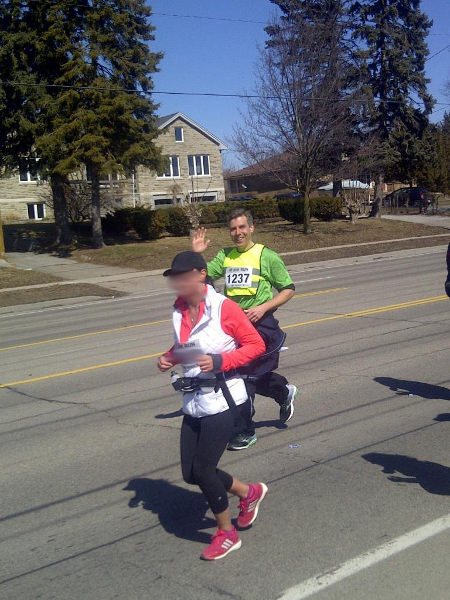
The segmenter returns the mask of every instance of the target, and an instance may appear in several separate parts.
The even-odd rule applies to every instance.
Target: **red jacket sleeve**
[[[222,305],[221,318],[221,323],[223,331],[234,338],[238,343],[240,347],[236,350],[231,352],[222,354],[222,371],[228,371],[247,364],[253,360],[259,357],[264,353],[266,348],[263,340],[242,309],[230,299],[225,299]]]

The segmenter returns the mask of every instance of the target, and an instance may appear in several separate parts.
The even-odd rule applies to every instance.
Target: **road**
[[[171,345],[170,316],[172,297],[164,287],[146,295],[47,308],[22,308],[0,315],[0,394],[1,420],[0,519],[0,596],[3,600],[168,599],[323,600],[448,600],[448,545],[450,541],[450,411],[449,364],[450,300],[443,296],[445,253],[436,248],[387,260],[366,260],[355,265],[292,269],[298,295],[278,315],[287,332],[289,351],[282,355],[281,371],[301,388],[294,419],[286,429],[278,425],[276,406],[266,398],[257,398],[258,443],[248,451],[226,454],[221,465],[243,480],[265,481],[271,490],[252,529],[242,534],[243,548],[218,563],[210,564],[197,560],[214,527],[201,494],[181,481],[178,452],[180,398],[172,393],[168,376],[155,371],[155,357]]]

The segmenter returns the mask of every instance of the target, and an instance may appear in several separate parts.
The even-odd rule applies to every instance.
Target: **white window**
[[[217,201],[217,194],[206,194],[204,195],[200,194],[197,196],[193,196],[192,198],[192,202],[213,202]]]
[[[28,218],[32,220],[41,220],[45,218],[45,204],[43,203],[33,203],[27,205],[28,213]]]
[[[175,130],[175,141],[178,142],[184,142],[184,132],[182,127],[175,127],[174,132]]]
[[[165,207],[181,203],[181,196],[177,196],[176,200],[172,196],[164,195],[153,195],[153,199],[155,207],[161,206],[165,206]]]
[[[189,155],[188,158],[188,171],[190,176],[206,176],[210,175],[210,159],[209,155]]]
[[[38,162],[35,158],[30,160],[26,160],[20,161],[19,166],[19,180],[21,183],[30,182],[36,182],[40,180],[38,168]]]
[[[158,177],[169,177],[173,178],[176,177],[180,177],[179,156],[169,156],[166,171],[158,174]]]

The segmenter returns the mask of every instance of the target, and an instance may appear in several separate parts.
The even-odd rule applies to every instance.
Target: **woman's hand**
[[[214,370],[213,365],[213,359],[211,355],[202,355],[198,357],[197,361],[197,365],[201,370],[203,372],[208,373],[206,372],[211,372]]]
[[[172,363],[171,361],[167,355],[163,355],[159,357],[157,367],[158,365],[158,369],[162,372],[165,372],[172,368],[174,365],[173,361]]]
[[[194,252],[201,253],[207,249],[209,245],[211,240],[206,238],[206,229],[203,227],[197,229],[194,233],[192,241],[192,249]]]
[[[256,323],[266,314],[267,310],[263,303],[262,305],[260,305],[256,306],[244,311],[249,319],[252,323]]]

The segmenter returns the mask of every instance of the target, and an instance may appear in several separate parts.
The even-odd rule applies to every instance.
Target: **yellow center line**
[[[447,295],[443,295],[423,299],[396,304],[388,305],[349,313],[334,315],[284,326],[283,329],[294,328],[333,320],[355,318],[361,317],[412,307],[443,301],[448,301]],[[10,387],[72,375],[125,364],[146,360],[160,356],[161,352],[145,355],[91,366],[64,372],[56,373],[18,381],[0,384],[0,389]]]
[[[136,362],[161,356],[161,352],[152,354],[146,355],[116,361],[77,369],[69,371],[51,374],[10,383],[0,384],[0,388],[5,388],[24,384],[52,379],[85,372],[93,371],[98,369],[107,368],[119,365]]]
[[[40,341],[7,347],[0,348],[0,352],[4,351],[48,344],[64,341],[111,333],[132,329],[146,327],[153,325],[171,322],[171,319],[164,319],[155,321],[109,329],[86,333]]]
[[[354,318],[368,316],[384,312],[422,305],[422,304],[426,304],[448,300],[446,294],[441,296],[427,298],[419,300],[390,305],[348,313],[329,316],[308,321],[300,322],[288,325],[282,327],[282,329],[286,329],[299,327],[333,320]]]
[[[154,325],[171,322],[171,319],[164,319],[155,321],[119,327],[105,330],[101,330],[82,334],[79,334],[63,337],[27,343],[6,347],[0,347],[0,352],[49,344],[65,341],[112,333],[133,329],[147,327]],[[335,289],[330,289],[296,295],[292,298],[301,298],[345,290],[348,288],[333,288]]]

